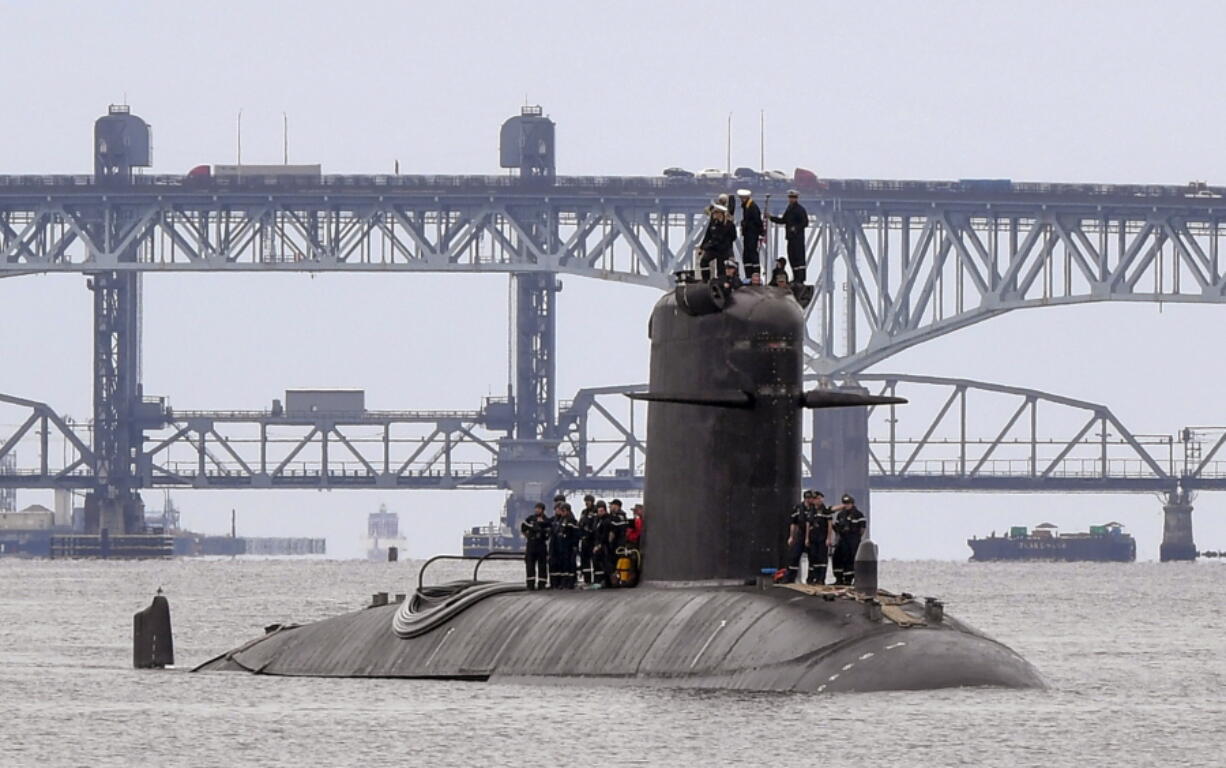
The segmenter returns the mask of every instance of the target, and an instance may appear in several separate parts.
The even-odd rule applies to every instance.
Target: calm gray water
[[[315,619],[359,607],[373,590],[409,590],[418,564],[240,559],[146,563],[0,560],[0,766],[224,766],[519,765],[884,766],[1220,766],[1225,764],[1226,686],[1225,564],[978,564],[888,561],[882,564],[882,586],[945,597],[948,611],[1011,645],[1039,667],[1053,686],[1042,693],[987,690],[800,696],[667,691],[653,688],[557,687],[439,682],[282,679],[244,675],[132,670],[130,645],[131,617],[161,585],[170,597],[179,667],[190,667],[255,635],[270,621]]]

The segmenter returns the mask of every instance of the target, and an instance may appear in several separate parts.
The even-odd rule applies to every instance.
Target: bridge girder
[[[818,262],[816,299],[810,306],[810,369],[833,376],[861,371],[908,347],[1015,309],[1110,301],[1192,303],[1226,303],[1226,276],[1219,262],[1223,231],[1218,212],[1176,208],[1038,205],[1026,212],[1001,206],[937,206],[919,215],[905,208],[851,211],[821,204],[809,240],[811,259]]]
[[[1106,406],[1029,389],[958,379],[885,373],[859,375],[854,381],[878,392],[911,398],[909,406],[870,408],[870,477],[874,490],[1014,492],[1182,492],[1226,489],[1226,429],[1189,428],[1176,435],[1138,435],[1127,429]],[[166,427],[152,434],[142,455],[153,487],[210,489],[273,488],[394,489],[507,488],[499,468],[505,423],[490,427],[488,410],[465,412],[410,411],[288,415],[274,412],[169,411]],[[557,409],[558,475],[565,490],[629,494],[642,489],[647,406],[623,397],[643,384],[583,389]],[[70,424],[43,403],[0,395],[6,422],[21,423],[0,445],[0,463],[24,444],[23,463],[14,471],[0,471],[0,487],[90,488],[94,482],[86,425]],[[807,434],[802,459],[805,476],[812,472],[812,434]]]
[[[523,188],[502,177],[325,177],[321,189],[225,185],[205,190],[187,188],[180,177],[138,177],[131,191],[107,193],[80,176],[47,186],[7,183],[0,176],[0,277],[43,272],[202,272],[229,271],[551,273],[669,288],[673,271],[690,267],[706,221],[701,208],[720,188],[669,184],[653,179],[557,179],[556,185]],[[806,197],[811,219],[806,248],[817,291],[808,309],[809,370],[831,376],[859,372],[906,348],[1015,309],[1110,301],[1226,304],[1226,271],[1221,263],[1226,207],[1222,198],[1137,191],[1071,194],[1041,185],[1023,195],[949,195],[913,182],[859,183],[831,180],[827,188]],[[111,222],[100,239],[95,221]]]

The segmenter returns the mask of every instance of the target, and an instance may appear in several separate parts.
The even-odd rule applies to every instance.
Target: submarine
[[[639,584],[635,588],[528,591],[523,583],[471,580],[421,587],[408,600],[377,605],[304,625],[271,625],[261,636],[201,664],[195,671],[234,671],[277,676],[431,679],[571,684],[650,685],[687,688],[820,693],[973,687],[1045,688],[1041,674],[1014,650],[946,614],[940,601],[875,589],[875,565],[855,587],[774,584],[770,575],[785,559],[787,516],[800,495],[802,409],[896,403],[898,399],[803,387],[804,287],[748,286],[732,288],[679,273],[676,286],[656,303],[650,318],[651,365],[648,391],[629,395],[649,403],[645,503],[648,513]]]

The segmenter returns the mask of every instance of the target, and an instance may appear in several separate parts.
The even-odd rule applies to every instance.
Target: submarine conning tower
[[[649,392],[630,395],[649,402],[645,503],[648,523],[643,543],[643,580],[664,585],[671,583],[743,584],[784,563],[788,514],[801,495],[801,408],[903,402],[898,399],[819,390],[803,391],[804,313],[797,296],[808,299],[805,287],[745,286],[729,291],[719,284],[693,282],[682,274],[675,289],[657,302],[649,322],[651,352]]]
[[[718,284],[683,283],[656,304],[648,324],[651,343],[650,394],[661,397],[693,398],[694,402],[653,401],[648,407],[645,505],[648,517],[643,546],[643,576],[646,581],[710,581],[743,583],[764,568],[779,565],[784,551],[788,514],[799,495],[802,434],[798,401],[802,393],[804,321],[802,308],[789,289],[758,286],[741,287],[725,298]]]

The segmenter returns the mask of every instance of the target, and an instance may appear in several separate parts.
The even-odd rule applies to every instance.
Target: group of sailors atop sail
[[[742,284],[740,269],[737,265],[734,248],[737,239],[736,204],[740,200],[740,230],[742,246],[741,254],[745,280],[752,284],[761,284],[762,265],[760,251],[766,236],[766,220],[783,225],[785,233],[787,260],[791,267],[793,284],[803,284],[806,278],[805,255],[805,232],[809,222],[808,212],[799,202],[799,192],[789,189],[787,206],[781,216],[768,215],[765,219],[750,190],[738,189],[735,198],[722,193],[706,210],[709,217],[708,225],[698,249],[700,276],[704,281],[729,279],[735,279],[737,284]],[[770,283],[787,285],[788,278],[784,260],[778,259],[771,274]]]
[[[854,578],[855,556],[867,525],[867,519],[856,506],[853,496],[844,493],[838,506],[826,507],[822,492],[814,490],[804,490],[802,502],[793,508],[788,525],[788,562],[786,568],[777,572],[777,580],[786,583],[794,583],[799,578],[801,555],[808,555],[807,584],[825,585],[828,561],[832,567],[835,585],[852,585]]]
[[[581,574],[585,588],[606,588],[616,586],[633,586],[639,569],[639,549],[643,528],[643,504],[635,504],[632,519],[627,517],[618,498],[607,503],[589,494],[584,497],[585,506],[577,520],[571,506],[561,494],[554,498],[554,514],[548,517],[544,503],[537,503],[532,516],[522,522],[520,529],[525,541],[526,584],[529,590],[547,589],[575,589]]]

